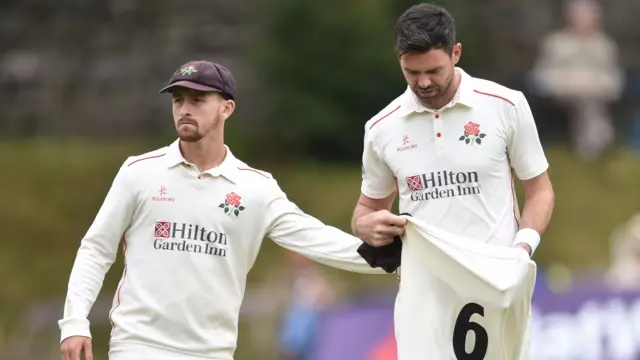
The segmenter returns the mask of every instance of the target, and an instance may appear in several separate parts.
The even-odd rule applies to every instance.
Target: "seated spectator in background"
[[[330,281],[321,268],[305,257],[293,252],[287,252],[287,257],[289,272],[292,278],[292,289],[290,301],[284,315],[280,330],[279,338],[280,360],[310,360],[314,351],[314,346],[320,313],[328,307],[335,304],[340,292],[341,284],[335,281]]]
[[[615,231],[612,237],[612,263],[606,276],[606,282],[613,288],[619,290],[636,290],[640,289],[640,213],[638,213],[620,228]]]
[[[546,36],[542,41],[540,54],[533,72],[534,82],[540,95],[554,99],[566,106],[569,112],[571,134],[574,150],[586,161],[595,161],[614,141],[614,128],[609,105],[620,97],[623,86],[623,73],[618,61],[618,53],[617,44],[601,29],[601,8],[595,0],[570,0],[566,6],[567,27]]]

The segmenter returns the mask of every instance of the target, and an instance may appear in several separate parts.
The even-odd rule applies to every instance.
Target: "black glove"
[[[393,273],[401,264],[402,242],[401,237],[395,236],[391,244],[379,247],[374,247],[366,243],[361,244],[356,252],[373,268],[381,268],[388,273]],[[403,215],[412,216],[409,213],[402,213],[401,216]]]
[[[358,253],[372,268],[381,268],[388,273],[392,273],[399,267],[401,263],[402,241],[400,237],[396,236],[391,244],[379,247],[374,247],[366,243],[359,246]]]

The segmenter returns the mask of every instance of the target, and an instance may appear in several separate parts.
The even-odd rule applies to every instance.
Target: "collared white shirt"
[[[448,232],[481,241],[510,246],[518,227],[519,210],[513,185],[512,171],[522,180],[534,178],[547,170],[548,165],[530,108],[523,94],[493,82],[472,77],[457,67],[461,77],[461,83],[453,100],[441,109],[433,110],[424,107],[409,88],[380,112],[366,123],[364,140],[362,193],[371,198],[383,198],[398,190],[400,213],[409,213],[422,221]]]
[[[236,347],[238,316],[244,293],[247,274],[252,267],[265,236],[284,247],[322,263],[349,271],[382,274],[383,270],[371,268],[356,252],[361,241],[302,212],[289,200],[270,174],[251,168],[233,156],[228,147],[225,160],[216,168],[202,172],[183,159],[178,140],[171,145],[143,155],[131,157],[122,165],[94,221],[82,241],[71,273],[63,318],[60,322],[62,340],[73,335],[90,336],[88,314],[101,288],[104,276],[114,261],[121,240],[125,259],[125,269],[113,300],[113,306],[109,315],[113,326],[110,342],[110,359],[160,360],[165,359],[232,359]]]

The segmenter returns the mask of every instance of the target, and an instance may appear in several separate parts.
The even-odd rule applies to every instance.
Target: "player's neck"
[[[212,139],[204,138],[196,142],[190,142],[180,141],[180,148],[183,156],[186,161],[194,165],[202,172],[212,169],[220,165],[224,160],[226,156],[226,150],[223,138],[221,135]]]
[[[461,74],[456,70],[454,75],[454,79],[452,84],[449,88],[446,93],[436,99],[433,99],[433,101],[426,102],[422,101],[424,106],[432,110],[438,110],[442,108],[453,100],[460,85],[461,79]]]

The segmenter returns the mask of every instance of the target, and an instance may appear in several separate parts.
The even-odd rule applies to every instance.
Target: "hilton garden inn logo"
[[[156,222],[154,233],[154,249],[159,250],[185,252],[227,257],[227,238],[226,234],[212,231],[198,225],[172,222]]]
[[[411,201],[421,201],[471,195],[479,195],[481,192],[481,187],[479,183],[478,173],[474,171],[468,172],[454,172],[445,170],[423,174],[406,177],[408,187],[411,192]]]

